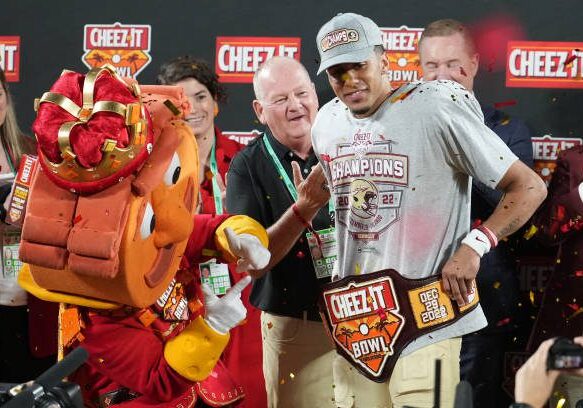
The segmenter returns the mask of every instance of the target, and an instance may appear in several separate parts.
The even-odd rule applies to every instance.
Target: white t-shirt
[[[326,104],[319,112],[312,130],[313,145],[331,186],[336,210],[336,226],[338,237],[338,272],[340,278],[391,268],[408,278],[423,278],[438,274],[445,263],[454,253],[469,230],[470,216],[471,176],[494,189],[510,166],[517,158],[494,132],[485,126],[480,106],[471,93],[452,80],[406,84],[389,96],[376,112],[367,118],[357,119],[337,97]],[[454,324],[419,338],[404,350],[403,355],[434,342],[476,331],[487,324],[482,311],[480,306]]]

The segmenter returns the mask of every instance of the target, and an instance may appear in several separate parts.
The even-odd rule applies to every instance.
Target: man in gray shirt
[[[451,81],[407,84],[393,91],[382,73],[388,68],[378,26],[368,18],[350,13],[337,15],[320,29],[316,39],[321,59],[320,72],[325,71],[337,97],[321,108],[312,130],[313,145],[327,176],[336,208],[339,278],[392,268],[405,278],[426,278],[441,274],[443,290],[462,308],[472,300],[472,292],[481,257],[501,239],[523,225],[546,196],[546,188],[540,178],[514,155],[495,134],[486,127],[479,105],[473,96],[462,87]],[[384,383],[372,382],[349,368],[343,359],[337,358],[334,365],[336,404],[340,406],[402,406],[433,407],[433,359],[442,359],[441,407],[453,406],[454,389],[459,380],[460,335],[483,328],[487,322],[479,305],[450,325],[419,337],[403,350],[388,381]],[[505,196],[490,218],[479,228],[468,232],[470,215],[469,198],[472,176],[491,187],[504,191]]]

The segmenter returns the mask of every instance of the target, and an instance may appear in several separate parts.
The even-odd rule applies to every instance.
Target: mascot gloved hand
[[[26,264],[19,276],[19,283],[29,292],[43,299],[64,304],[60,318],[61,345],[65,352],[81,344],[89,353],[88,362],[69,379],[82,385],[85,404],[92,407],[192,407],[197,399],[197,382],[208,376],[229,339],[228,330],[245,317],[238,305],[238,295],[245,283],[238,284],[222,299],[207,298],[206,315],[193,287],[196,281],[190,267],[211,258],[253,266],[266,262],[267,233],[256,221],[244,216],[216,215],[195,215],[198,192],[198,153],[194,136],[183,118],[191,107],[178,86],[140,86],[133,80],[118,77],[113,67],[93,68],[86,76],[67,70],[37,102],[37,118],[33,126],[37,138],[40,169],[34,177],[23,228],[20,257]],[[241,313],[230,315],[235,308]]]
[[[227,295],[221,298],[217,297],[206,283],[202,286],[205,299],[205,307],[206,311],[205,322],[219,333],[225,334],[246,318],[246,309],[241,301],[241,292],[251,281],[251,276],[246,276],[228,291]]]
[[[255,235],[247,233],[236,234],[231,228],[226,228],[225,233],[232,252],[239,258],[237,262],[237,271],[246,271],[250,269],[254,270],[258,270],[262,269],[268,265],[271,255],[267,249],[263,245],[259,238]]]

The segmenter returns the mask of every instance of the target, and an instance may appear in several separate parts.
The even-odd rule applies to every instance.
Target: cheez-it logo
[[[541,137],[533,137],[531,138],[533,149],[533,154],[534,160],[556,160],[559,152],[583,144],[583,139],[579,138],[556,138],[549,135],[545,135]]]
[[[526,41],[512,41],[508,43],[507,56],[506,87],[555,88],[583,88],[583,42],[548,42]]]
[[[404,324],[404,319],[399,313],[399,307],[391,278],[385,277],[358,284],[353,282],[344,287],[331,290],[324,293],[324,298],[332,327],[332,331],[335,342],[345,350],[354,361],[374,376],[380,376],[389,357],[394,354],[394,346]]]
[[[18,82],[20,79],[20,36],[0,36],[0,68],[4,71],[7,82]]]
[[[251,83],[255,72],[262,63],[274,56],[286,56],[300,61],[301,38],[297,37],[217,37],[216,42],[216,53],[215,70],[219,77],[219,81],[225,83]]]
[[[126,25],[118,22],[109,25],[89,24],[84,26],[84,49],[85,53],[82,57],[83,62],[88,68],[100,67],[106,64],[113,65],[120,76],[136,78],[151,61],[150,51],[151,25]]]
[[[386,73],[388,79],[393,87],[397,87],[405,83],[419,80],[422,76],[422,70],[419,62],[418,47],[419,40],[423,32],[423,28],[411,28],[404,25],[399,27],[385,27],[381,28],[381,37],[385,52],[389,62],[389,67]]]

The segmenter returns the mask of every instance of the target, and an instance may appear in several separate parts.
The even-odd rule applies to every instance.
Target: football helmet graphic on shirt
[[[376,214],[378,207],[378,190],[373,182],[363,179],[354,179],[351,184],[351,212],[357,216],[364,219],[368,219],[372,217]]]

